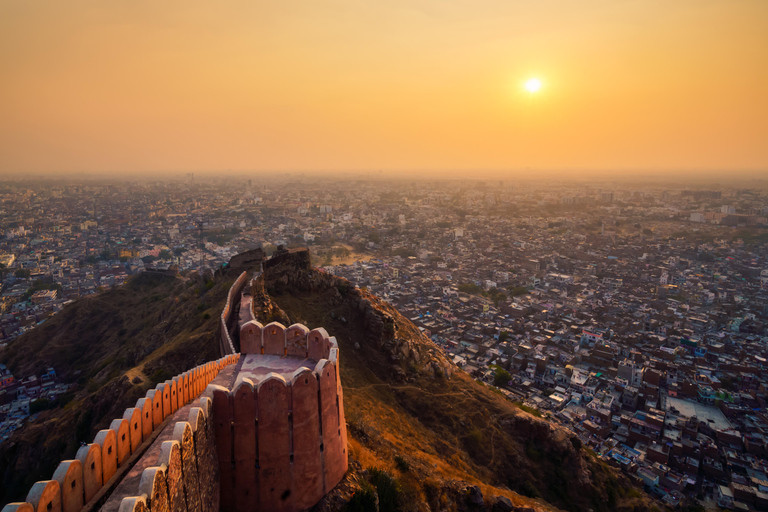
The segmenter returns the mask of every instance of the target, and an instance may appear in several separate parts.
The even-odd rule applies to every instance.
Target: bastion
[[[342,390],[339,378],[339,350],[335,339],[322,328],[311,330],[298,323],[286,328],[276,321],[265,326],[254,319],[239,325],[240,360],[230,389],[219,385],[212,389],[214,432],[220,472],[221,499],[220,506],[223,512],[255,511],[300,511],[313,506],[341,481],[348,467],[346,426],[344,416]]]

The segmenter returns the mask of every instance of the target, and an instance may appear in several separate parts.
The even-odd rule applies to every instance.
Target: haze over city
[[[768,166],[768,3],[762,0],[600,1],[549,0],[540,2],[485,0],[365,2],[353,1],[271,3],[234,0],[226,2],[14,2],[0,2],[0,173],[11,177],[20,173],[137,173],[287,171],[348,171],[417,172],[459,177],[476,172],[523,175],[543,170],[583,176],[590,171],[681,172],[696,177],[700,171],[762,173]]]

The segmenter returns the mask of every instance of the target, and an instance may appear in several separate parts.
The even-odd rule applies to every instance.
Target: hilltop
[[[280,321],[286,325],[298,322],[311,326],[323,326],[336,337],[340,348],[341,374],[353,466],[359,469],[349,477],[349,488],[366,490],[368,480],[380,480],[378,470],[383,470],[400,488],[400,510],[423,510],[506,509],[499,497],[504,496],[517,506],[545,510],[555,507],[567,510],[645,510],[652,503],[623,476],[592,456],[570,432],[522,411],[497,392],[477,382],[457,367],[407,319],[388,304],[343,280],[310,267],[308,250],[297,250],[278,255],[264,264],[264,273],[252,288],[254,313],[261,322]]]
[[[211,341],[218,335],[218,319],[229,289],[236,276],[218,274],[205,279],[196,277],[188,278],[142,273],[124,285],[94,296],[77,300],[51,319],[20,337],[0,353],[0,358],[15,375],[22,376],[40,373],[52,366],[65,383],[76,384],[75,389],[62,396],[0,445],[0,504],[24,498],[31,484],[38,480],[48,479],[62,459],[73,458],[82,441],[90,442],[98,430],[108,427],[110,421],[136,402],[150,387],[190,368],[218,357],[218,344]]]
[[[379,511],[476,510],[648,510],[653,502],[629,484],[626,478],[594,457],[571,433],[522,411],[495,390],[478,383],[453,365],[439,349],[393,307],[349,282],[313,268],[308,250],[281,251],[263,264],[264,271],[252,286],[254,315],[263,323],[276,320],[288,325],[299,322],[311,327],[323,326],[336,338],[340,348],[341,377],[349,436],[350,471],[341,484],[314,508],[318,512],[366,510],[378,499]],[[206,279],[141,274],[124,286],[72,304],[55,317],[17,340],[0,357],[18,375],[34,373],[53,365],[66,381],[79,387],[18,431],[0,447],[0,503],[20,499],[33,481],[48,478],[60,460],[73,457],[81,441],[90,441],[95,433],[158,382],[199,363],[218,357],[218,318],[236,274],[226,270]]]

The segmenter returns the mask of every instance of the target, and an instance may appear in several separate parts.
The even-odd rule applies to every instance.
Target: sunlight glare
[[[528,92],[533,93],[537,92],[541,89],[542,83],[538,78],[531,78],[525,82],[525,88]]]

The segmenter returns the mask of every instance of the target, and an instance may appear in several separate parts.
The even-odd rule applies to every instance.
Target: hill
[[[109,422],[135,403],[151,387],[198,364],[219,357],[218,344],[213,341],[218,333],[218,319],[229,289],[236,276],[217,275],[206,281],[196,277],[188,279],[143,273],[122,286],[75,302],[48,321],[20,337],[0,353],[0,358],[18,378],[41,373],[53,366],[64,383],[77,384],[74,390],[62,396],[0,445],[0,504],[23,499],[32,483],[49,478],[61,460],[73,458],[81,442],[91,442],[98,430],[108,427]]]
[[[591,455],[571,433],[521,410],[499,393],[477,382],[451,364],[439,349],[393,307],[347,281],[310,268],[307,250],[284,253],[267,262],[262,277],[253,285],[254,313],[264,323],[277,320],[287,325],[297,322],[310,326],[323,326],[336,337],[340,347],[341,375],[350,440],[350,453],[359,472],[350,477],[358,496],[384,472],[399,490],[396,510],[454,510],[499,508],[498,496],[506,496],[512,504],[546,510],[555,507],[567,510],[646,510],[653,503],[630,484],[626,478]]]
[[[350,471],[344,481],[314,508],[318,511],[369,510],[377,500],[379,511],[474,510],[648,510],[653,502],[630,485],[626,478],[593,457],[570,433],[522,411],[492,389],[479,384],[450,363],[439,348],[423,337],[415,326],[385,302],[346,281],[312,268],[308,250],[282,252],[264,263],[264,271],[252,288],[254,313],[260,321],[300,322],[312,327],[323,326],[336,337],[340,347],[341,375],[350,446]],[[121,288],[75,302],[48,322],[19,338],[0,357],[16,375],[33,374],[53,365],[65,380],[79,386],[0,445],[0,503],[21,499],[33,481],[49,478],[60,460],[73,457],[81,441],[87,441],[157,382],[217,356],[218,317],[236,275],[224,273],[207,280],[142,274]]]

